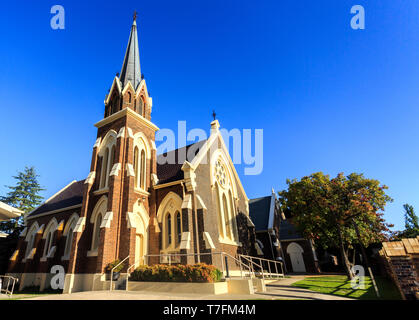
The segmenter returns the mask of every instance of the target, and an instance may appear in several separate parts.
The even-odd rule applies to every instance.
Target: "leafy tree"
[[[18,172],[18,176],[13,176],[17,181],[15,186],[7,186],[10,190],[5,197],[1,197],[0,200],[1,201],[19,209],[24,212],[21,217],[0,223],[0,231],[11,233],[16,229],[20,229],[23,224],[23,220],[24,216],[40,205],[43,198],[39,194],[43,189],[38,182],[39,175],[37,175],[34,167],[25,167],[24,172]]]
[[[405,221],[405,230],[397,232],[396,231],[395,238],[399,240],[403,238],[413,238],[419,236],[419,219],[414,210],[413,206],[412,206],[408,204],[404,204],[403,207],[405,211],[404,215]]]
[[[300,181],[287,179],[288,190],[279,192],[279,198],[283,211],[289,214],[298,231],[305,237],[314,240],[315,244],[324,248],[333,247],[339,248],[343,265],[349,278],[353,278],[348,257],[348,251],[356,243],[366,246],[372,243],[380,242],[387,239],[390,225],[385,223],[382,212],[387,202],[393,200],[385,192],[386,186],[381,186],[379,181],[365,178],[362,174],[353,173],[346,177],[341,173],[331,180],[329,176],[319,172],[302,178]]]

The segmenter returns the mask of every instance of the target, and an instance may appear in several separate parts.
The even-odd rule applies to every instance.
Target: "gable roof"
[[[302,239],[303,237],[298,232],[295,226],[289,221],[285,219],[285,220],[281,218],[280,226],[279,231],[280,235],[279,236],[279,240],[285,240]]]
[[[37,208],[31,212],[28,216],[28,218],[40,215],[40,214],[56,210],[58,210],[77,205],[82,204],[83,196],[83,190],[84,180],[80,180],[78,181],[74,181],[47,200]]]
[[[184,161],[179,162],[179,155],[184,155],[187,157],[189,149],[194,145],[197,151],[194,156],[195,157],[203,145],[205,144],[206,140],[202,140],[195,143],[161,154],[157,156],[157,176],[159,180],[158,184],[162,184],[184,179],[184,173],[182,168]],[[169,157],[173,157],[174,154],[175,162],[174,164],[164,163],[166,164],[159,164],[159,162],[163,162],[163,159]],[[185,160],[191,161],[194,159],[186,159]]]
[[[249,200],[249,213],[252,220],[255,226],[255,231],[265,231],[269,229],[270,216],[272,207],[271,205],[272,199],[272,196],[273,195]]]

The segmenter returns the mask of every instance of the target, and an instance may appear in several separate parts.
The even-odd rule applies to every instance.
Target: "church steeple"
[[[133,22],[131,29],[130,35],[127,48],[124,59],[122,68],[120,74],[120,80],[124,88],[129,81],[130,81],[135,91],[141,81],[140,59],[139,54],[139,50],[136,20],[137,16],[135,11],[134,13]]]

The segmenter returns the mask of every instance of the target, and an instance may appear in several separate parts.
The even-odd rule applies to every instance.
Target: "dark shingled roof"
[[[158,184],[162,184],[180,180],[184,178],[184,174],[181,169],[184,161],[179,161],[179,155],[184,158],[190,162],[192,161],[206,141],[207,140],[202,140],[190,145],[177,149],[167,152],[157,156],[157,175],[159,180]],[[175,164],[171,164],[167,163],[163,164],[158,164],[163,162],[165,158],[170,159],[174,156],[175,160]],[[188,155],[189,150],[195,154]],[[191,147],[195,147],[192,150]]]
[[[281,219],[279,234],[280,233],[279,239],[282,240],[289,240],[302,238],[302,237],[297,231],[295,227],[292,223],[287,220],[285,220]]]
[[[268,196],[249,200],[249,211],[251,219],[255,226],[255,231],[261,231],[268,230],[269,218],[270,209],[271,205],[271,200],[272,196]]]
[[[68,207],[80,204],[82,204],[83,196],[83,190],[84,180],[80,180],[72,183],[67,187],[49,200],[36,209],[29,215],[30,217],[38,215],[43,213]]]

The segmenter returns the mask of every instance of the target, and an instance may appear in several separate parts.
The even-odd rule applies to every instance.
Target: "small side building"
[[[292,273],[316,273],[320,272],[317,256],[313,245],[311,241],[304,238],[298,233],[294,225],[283,215],[278,204],[274,190],[272,190],[272,194],[268,196],[249,200],[249,208],[250,216],[255,226],[258,256],[268,259],[284,261],[284,266],[285,272]]]

